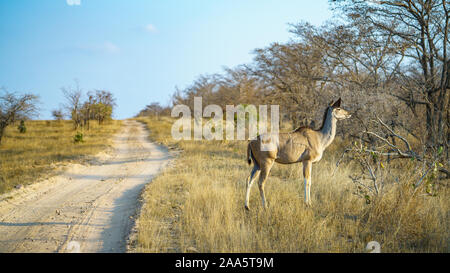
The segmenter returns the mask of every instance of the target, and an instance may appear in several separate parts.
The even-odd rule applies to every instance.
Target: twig
[[[337,161],[335,169],[333,171],[331,176],[333,177],[339,166],[346,153],[352,150],[351,148],[346,148],[342,154],[341,155],[338,161]]]

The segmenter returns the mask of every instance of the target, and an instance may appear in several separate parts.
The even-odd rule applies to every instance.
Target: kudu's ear
[[[342,106],[341,105],[341,98],[339,98],[332,106],[334,108]]]

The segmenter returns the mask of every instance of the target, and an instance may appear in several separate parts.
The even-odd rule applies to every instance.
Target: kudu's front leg
[[[310,187],[311,189],[311,178],[312,162],[310,161],[304,161],[303,164],[304,185],[305,197],[305,201],[307,206],[311,206]]]

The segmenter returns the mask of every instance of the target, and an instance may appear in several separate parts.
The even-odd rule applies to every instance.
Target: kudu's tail
[[[254,156],[252,149],[251,142],[249,142],[247,148],[247,160],[249,165],[251,165],[252,161],[255,166],[259,166],[259,165]]]

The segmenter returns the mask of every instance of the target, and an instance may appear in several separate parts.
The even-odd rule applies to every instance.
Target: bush
[[[19,125],[18,128],[19,132],[23,134],[24,133],[26,133],[26,129],[27,130],[25,125],[24,120],[21,120]]]
[[[77,132],[77,133],[74,137],[74,142],[77,143],[84,142],[83,137],[83,133],[79,132]]]

